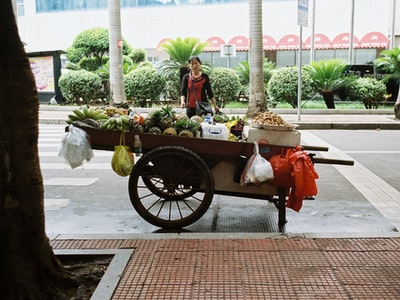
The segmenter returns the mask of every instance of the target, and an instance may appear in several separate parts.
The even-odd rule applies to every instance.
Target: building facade
[[[185,37],[196,37],[203,41],[208,41],[210,45],[202,55],[215,66],[234,66],[239,62],[248,59],[249,37],[249,1],[215,0],[121,0],[121,16],[122,34],[125,40],[135,48],[146,49],[149,61],[157,63],[169,57],[159,49],[159,44],[170,38]],[[354,7],[351,0],[309,0],[308,25],[301,28],[303,63],[308,63],[311,58],[310,49],[314,50],[313,59],[338,58],[346,59],[353,64],[365,64],[371,62],[378,56],[380,51],[399,45],[400,37],[400,17],[396,19],[396,15],[400,16],[400,2],[397,6],[395,0],[354,0]],[[17,0],[18,8],[18,23],[21,39],[27,44],[26,52],[65,50],[72,45],[74,38],[84,30],[96,27],[108,27],[108,19],[107,0]],[[298,23],[298,0],[263,0],[263,37],[265,56],[279,66],[297,65],[300,30]],[[235,56],[221,57],[221,49],[225,45],[233,45]],[[351,33],[353,33],[352,48],[350,41]]]

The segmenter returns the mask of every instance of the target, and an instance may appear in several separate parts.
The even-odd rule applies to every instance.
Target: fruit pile
[[[203,122],[203,117],[195,116],[190,119],[184,114],[178,114],[168,105],[150,113],[145,117],[128,109],[117,108],[109,106],[104,108],[83,106],[79,109],[75,109],[72,114],[69,114],[66,122],[69,124],[74,124],[78,126],[88,126],[105,130],[116,130],[140,133],[160,134],[191,137],[195,137],[200,127],[200,123]]]

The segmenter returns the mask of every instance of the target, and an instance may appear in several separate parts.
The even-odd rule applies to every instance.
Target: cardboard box
[[[288,146],[293,147],[299,145],[301,140],[301,135],[299,131],[295,130],[284,131],[278,130],[273,130],[258,128],[248,127],[248,133],[247,142],[252,142],[257,141],[257,142],[261,139],[267,139],[270,144],[275,145]]]

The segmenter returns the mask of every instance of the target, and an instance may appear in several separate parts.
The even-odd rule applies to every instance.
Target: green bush
[[[241,87],[240,80],[235,70],[221,67],[219,67],[214,69],[210,75],[210,79],[215,98],[218,106],[222,108],[228,103],[235,100]]]
[[[79,33],[75,38],[72,45],[67,49],[66,54],[68,61],[78,64],[81,60],[85,60],[82,64],[81,67],[90,71],[94,71],[108,60],[109,50],[109,32],[107,28],[96,27],[85,30]],[[132,52],[132,47],[122,38],[122,51],[124,55],[128,55]],[[86,60],[90,58],[90,62]]]
[[[88,104],[92,100],[96,100],[99,95],[101,87],[101,80],[100,76],[88,71],[84,70],[79,70],[77,71],[70,71],[67,73],[60,76],[59,81],[59,86],[62,93],[67,102],[79,104],[84,103]]]
[[[383,100],[386,93],[386,85],[382,81],[372,78],[367,77],[365,78],[359,78],[353,81],[347,85],[346,90],[349,98],[353,101],[358,101],[363,102],[366,109],[378,108],[379,102]]]
[[[84,57],[79,61],[78,65],[80,68],[92,72],[97,70],[100,66],[105,64],[108,62],[109,58],[110,57],[103,57],[100,62],[99,59],[94,57]]]
[[[181,84],[179,76],[179,70],[174,71],[176,72],[172,72],[164,73],[163,77],[165,78],[166,82],[165,88],[163,92],[162,93],[165,100],[176,100],[180,99],[180,90]]]
[[[132,62],[137,64],[138,63],[143,62],[147,60],[146,52],[144,49],[140,48],[134,48],[129,55],[129,56],[132,60]]]
[[[267,92],[270,99],[273,103],[286,103],[290,104],[293,108],[297,108],[298,96],[298,67],[286,67],[274,70],[273,69],[271,78],[268,83],[267,88]],[[303,67],[302,74],[302,99],[311,99],[313,90],[311,84],[311,78],[309,73]]]
[[[135,69],[131,72],[125,76],[124,81],[125,87],[125,91],[127,99],[133,100],[135,106],[142,107],[152,106],[153,101],[159,99],[162,91],[165,87],[165,79],[159,74],[156,71],[153,66],[143,66]]]

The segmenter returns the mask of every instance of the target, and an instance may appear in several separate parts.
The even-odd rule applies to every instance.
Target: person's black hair
[[[191,56],[188,61],[190,65],[190,63],[194,60],[196,60],[200,63],[198,64],[201,64],[201,61],[199,57],[197,56]]]

